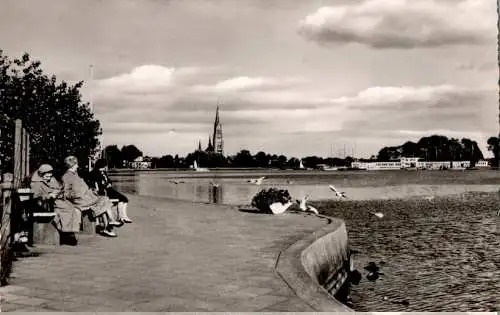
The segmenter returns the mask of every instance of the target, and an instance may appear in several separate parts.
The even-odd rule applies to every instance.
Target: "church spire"
[[[202,151],[201,140],[199,140],[198,151]]]
[[[208,145],[206,151],[207,152],[213,152],[213,148],[212,141],[210,136],[209,134],[209,138]]]

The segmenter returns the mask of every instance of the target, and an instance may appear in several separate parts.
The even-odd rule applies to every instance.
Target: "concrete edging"
[[[325,244],[325,240],[335,238],[337,233],[346,233],[345,222],[339,219],[320,215],[319,217],[328,219],[331,222],[325,227],[300,240],[284,250],[278,256],[275,268],[277,273],[292,290],[297,296],[316,311],[323,312],[355,312],[353,310],[337,300],[319,283],[318,278],[321,274],[310,275],[311,272],[316,273],[323,271],[317,269],[336,260],[338,255],[332,255],[327,251],[333,249]],[[308,262],[304,255],[311,254],[327,259],[317,263],[316,266],[305,266]],[[320,248],[322,249],[322,253],[315,252]],[[344,256],[345,252],[339,255]]]

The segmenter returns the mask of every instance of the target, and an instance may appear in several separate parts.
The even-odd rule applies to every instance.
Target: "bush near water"
[[[260,211],[264,213],[272,213],[269,207],[272,204],[278,202],[285,204],[291,201],[292,199],[287,189],[282,189],[270,188],[266,190],[263,189],[259,192],[253,197],[251,205],[256,208]]]

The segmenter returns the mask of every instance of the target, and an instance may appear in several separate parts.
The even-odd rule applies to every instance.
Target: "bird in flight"
[[[341,198],[345,198],[345,199],[347,198],[345,194],[345,192],[341,192],[336,189],[333,185],[329,185],[330,190],[332,190],[335,194],[337,197]]]

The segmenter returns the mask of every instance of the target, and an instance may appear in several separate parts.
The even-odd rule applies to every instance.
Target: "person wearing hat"
[[[63,186],[57,181],[53,175],[53,169],[51,165],[47,164],[43,164],[33,173],[30,184],[34,199],[37,200],[42,201],[41,205],[51,203],[56,216],[53,222],[58,230],[61,234],[61,243],[69,245],[77,245],[76,233],[80,232],[81,213],[77,208],[68,201],[64,199]]]
[[[123,223],[113,220],[111,209],[112,209],[112,204],[108,197],[103,196],[99,196],[92,191],[81,177],[77,174],[78,165],[78,161],[76,157],[72,156],[67,156],[64,161],[67,168],[67,170],[62,178],[64,187],[64,197],[80,209],[89,208],[93,211],[94,216],[102,220],[103,224],[103,228],[100,232],[103,236],[115,237],[118,235],[113,231],[115,226],[121,226]]]
[[[112,183],[110,179],[107,174],[107,161],[103,159],[97,160],[91,173],[91,180],[95,186],[98,194],[106,196],[111,199],[118,199],[118,206],[117,204],[118,211],[118,220],[119,220],[125,223],[132,223],[132,221],[127,214],[128,198],[124,195],[112,187]]]

